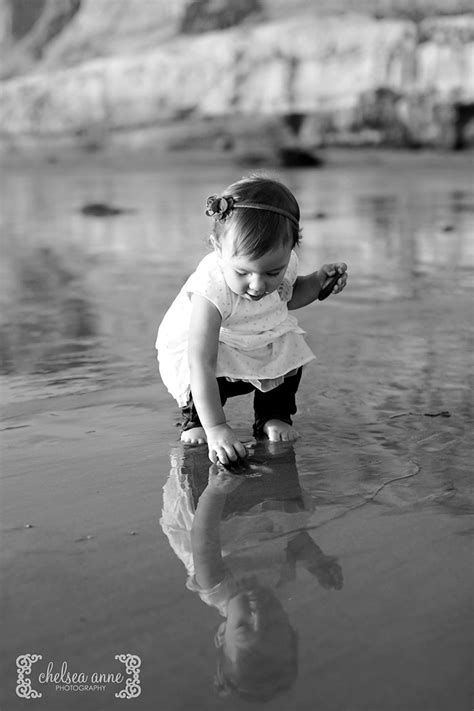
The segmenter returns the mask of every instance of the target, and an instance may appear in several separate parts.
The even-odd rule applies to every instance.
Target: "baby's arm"
[[[220,534],[220,525],[222,513],[227,495],[243,482],[243,478],[212,465],[210,468],[208,485],[199,499],[191,532],[191,536],[194,568],[196,579],[201,588],[208,589],[213,587],[223,580],[225,572],[222,558]]]
[[[335,556],[326,556],[319,546],[315,542],[311,537],[307,531],[301,531],[294,538],[289,541],[287,548],[287,560],[292,562],[293,567],[297,561],[301,561],[306,569],[317,578],[322,587],[326,589],[333,589],[340,590],[343,586],[343,577],[342,570]]]
[[[209,458],[215,463],[219,460],[224,464],[228,464],[230,460],[235,461],[240,457],[246,457],[246,450],[233,431],[226,423],[225,415],[221,403],[218,385],[216,378],[216,370],[219,334],[222,318],[216,307],[204,297],[194,294],[192,298],[192,311],[189,336],[189,357],[191,390],[198,414],[206,434],[209,451]]]
[[[344,288],[347,281],[347,265],[343,263],[324,264],[320,269],[306,276],[298,276],[293,286],[293,294],[291,299],[288,303],[288,310],[298,309],[311,303],[317,299],[321,291],[338,272],[340,276],[333,289],[333,293],[340,293]]]

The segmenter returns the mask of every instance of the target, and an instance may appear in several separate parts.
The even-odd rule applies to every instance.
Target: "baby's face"
[[[257,647],[262,651],[266,650],[271,653],[287,649],[290,645],[292,633],[287,614],[279,601],[269,589],[261,587],[240,592],[228,601],[227,618],[223,632],[223,641],[226,655],[231,661],[235,661],[242,647]]]
[[[290,259],[292,249],[290,245],[280,243],[271,251],[258,258],[247,255],[233,255],[233,242],[231,230],[214,246],[219,255],[226,283],[231,290],[238,295],[248,300],[257,301],[276,290],[281,284]]]

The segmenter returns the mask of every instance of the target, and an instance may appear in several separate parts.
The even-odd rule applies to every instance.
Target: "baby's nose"
[[[265,291],[265,282],[264,278],[260,275],[256,274],[252,274],[250,278],[249,288],[252,292],[260,294]]]

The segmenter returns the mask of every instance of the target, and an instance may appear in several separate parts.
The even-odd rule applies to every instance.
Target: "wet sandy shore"
[[[344,573],[344,589],[336,594],[304,582],[287,602],[300,638],[299,679],[287,696],[268,703],[267,709],[401,711],[462,711],[469,709],[473,511],[470,479],[473,467],[467,439],[472,426],[472,391],[470,387],[470,308],[452,296],[431,292],[410,300],[361,303],[333,299],[319,321],[317,334],[312,309],[301,312],[301,322],[320,359],[306,370],[301,390],[296,453],[301,485],[317,503],[308,527],[321,549],[338,556]],[[117,671],[116,653],[133,653],[142,657],[141,694],[133,703],[136,709],[222,708],[222,701],[214,696],[211,685],[214,657],[212,638],[218,615],[184,589],[185,574],[159,527],[163,486],[169,474],[169,453],[176,440],[177,413],[158,379],[148,387],[108,389],[95,393],[14,403],[3,411],[2,432],[3,684],[5,710],[23,708],[26,702],[15,695],[17,655],[36,652],[59,668],[64,659],[72,671]],[[112,684],[103,692],[61,692],[46,684],[34,708],[66,711],[121,708]],[[230,404],[230,419],[246,435],[248,399]],[[228,700],[225,708],[244,708],[243,702]]]

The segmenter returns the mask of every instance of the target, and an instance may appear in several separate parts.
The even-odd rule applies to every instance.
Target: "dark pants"
[[[224,406],[228,398],[249,393],[255,390],[254,401],[254,413],[255,419],[253,428],[254,436],[260,438],[263,434],[263,427],[268,420],[277,419],[292,425],[291,415],[296,414],[296,394],[302,374],[301,366],[294,375],[287,376],[282,384],[275,388],[264,393],[259,390],[249,383],[244,381],[231,382],[223,377],[217,378],[222,406]],[[181,410],[183,415],[182,432],[192,428],[202,426],[191,395],[188,404]]]

